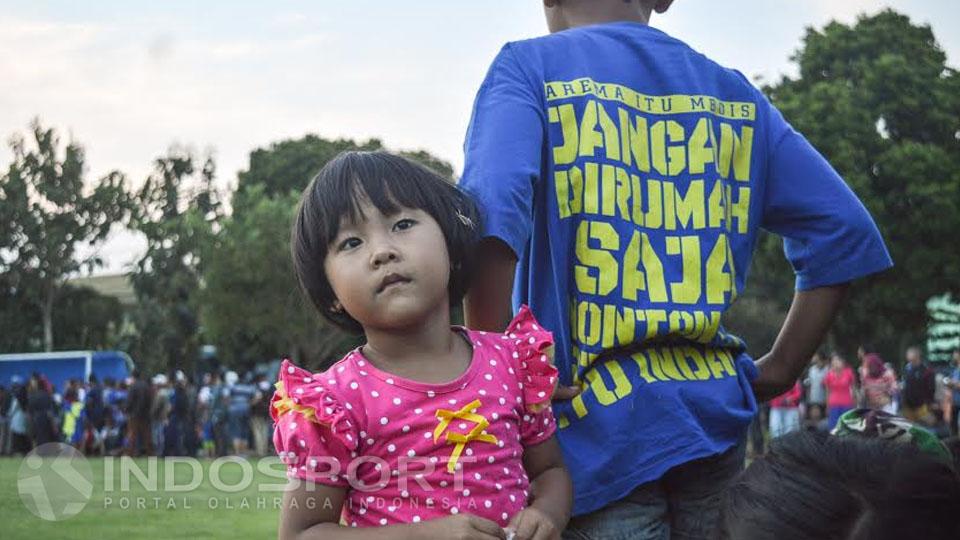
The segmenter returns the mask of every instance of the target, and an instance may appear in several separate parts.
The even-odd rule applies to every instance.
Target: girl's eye
[[[398,230],[400,231],[408,229],[415,225],[417,221],[407,218],[400,220],[396,222],[394,226],[394,230]]]
[[[350,249],[359,246],[361,242],[359,238],[354,237],[350,237],[343,240],[338,246],[338,251],[342,251],[346,249]]]

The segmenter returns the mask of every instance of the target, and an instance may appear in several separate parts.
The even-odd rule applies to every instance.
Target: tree
[[[214,162],[208,158],[199,171],[195,167],[196,158],[187,150],[171,149],[168,154],[155,160],[155,171],[136,194],[131,226],[146,237],[147,251],[137,263],[131,278],[138,303],[133,315],[138,335],[133,347],[135,356],[146,365],[159,370],[190,367],[198,355],[200,343],[200,323],[198,315],[197,294],[200,286],[203,260],[201,254],[202,247],[216,231],[222,215],[222,206],[213,182],[215,174]]]
[[[36,306],[42,320],[44,350],[51,351],[54,347],[54,308],[67,278],[83,269],[92,270],[103,262],[95,255],[78,260],[76,249],[78,245],[99,243],[105,239],[113,226],[124,219],[128,211],[128,200],[123,174],[114,171],[102,178],[90,190],[84,185],[84,151],[78,143],[70,142],[61,150],[60,141],[54,130],[43,128],[36,119],[31,125],[32,141],[16,134],[10,144],[14,159],[0,180],[0,240],[0,273],[5,274],[5,283],[21,295],[21,300]]]
[[[333,157],[345,150],[379,150],[383,147],[378,139],[361,142],[343,139],[327,140],[311,134],[300,139],[283,141],[251,152],[249,169],[240,173],[238,189],[232,201],[233,214],[223,221],[223,226],[206,249],[202,314],[205,330],[228,362],[248,366],[253,363],[287,355],[314,369],[320,369],[359,343],[358,337],[348,335],[325,323],[301,294],[294,275],[289,248],[290,232],[298,198],[312,177]],[[452,176],[452,166],[424,151],[399,153],[431,167],[447,177]]]
[[[243,198],[248,188],[255,185],[263,185],[262,196],[273,197],[303,190],[313,175],[319,171],[323,165],[340,153],[348,150],[371,151],[384,149],[379,139],[372,139],[360,143],[347,139],[327,140],[311,133],[299,139],[291,139],[272,143],[269,148],[258,148],[250,153],[248,169],[239,173],[238,178],[237,197]]]
[[[216,344],[225,363],[240,367],[251,367],[256,363],[288,355],[318,368],[336,359],[337,354],[358,344],[357,339],[330,327],[319,328],[312,305],[305,301],[297,286],[289,250],[289,237],[297,199],[292,193],[272,198],[263,196],[264,186],[258,184],[247,191],[250,200],[244,212],[237,213],[225,220],[223,228],[208,248],[201,305],[206,337]]]
[[[853,26],[832,22],[821,30],[808,29],[801,48],[793,57],[799,68],[798,78],[785,77],[764,90],[789,121],[821,151],[856,192],[877,221],[896,265],[893,270],[855,284],[848,302],[834,328],[834,339],[851,350],[864,341],[881,345],[881,350],[900,351],[908,344],[921,341],[927,323],[924,302],[933,295],[960,289],[960,252],[955,245],[960,226],[960,80],[955,69],[946,66],[946,57],[928,25],[913,25],[909,18],[887,9],[873,16],[861,16]],[[774,242],[764,242],[758,253],[750,287],[781,284],[785,278],[760,267],[780,247]]]
[[[319,170],[339,153],[346,151],[370,151],[385,150],[380,139],[371,139],[359,142],[349,139],[327,140],[311,133],[299,139],[290,139],[274,143],[267,148],[259,148],[251,152],[248,169],[239,173],[237,195],[239,199],[245,200],[246,191],[252,186],[260,185],[264,186],[261,196],[274,197],[292,192],[300,193]],[[415,151],[400,151],[399,154],[429,167],[445,177],[453,178],[453,170],[449,163],[423,150]]]

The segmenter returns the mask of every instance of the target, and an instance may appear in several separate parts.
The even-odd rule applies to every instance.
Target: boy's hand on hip
[[[572,399],[581,393],[581,388],[578,386],[559,386],[559,382],[555,387],[552,397],[553,400],[568,400]]]

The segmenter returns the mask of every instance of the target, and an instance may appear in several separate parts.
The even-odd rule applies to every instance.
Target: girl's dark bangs
[[[355,223],[365,218],[361,209],[362,202],[368,201],[379,211],[385,215],[393,215],[400,211],[400,207],[417,208],[434,214],[436,205],[431,204],[431,199],[414,177],[416,173],[387,160],[377,159],[382,156],[356,156],[332,178],[328,186],[318,186],[319,204],[324,220],[323,240],[326,245],[332,242],[338,233],[343,219]]]

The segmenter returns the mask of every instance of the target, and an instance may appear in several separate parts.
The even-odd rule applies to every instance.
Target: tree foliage
[[[136,194],[131,226],[146,237],[147,250],[136,264],[131,279],[138,302],[133,318],[137,331],[137,338],[133,346],[134,356],[146,365],[158,370],[190,367],[199,354],[201,328],[198,313],[198,296],[203,270],[202,247],[216,231],[222,216],[220,197],[214,185],[215,169],[213,159],[207,158],[200,167],[196,166],[198,160],[189,150],[173,149],[155,161],[155,170]]]
[[[921,342],[927,323],[924,303],[931,296],[960,288],[960,250],[955,239],[960,228],[960,78],[954,69],[946,65],[946,57],[929,26],[913,24],[907,17],[888,9],[872,16],[861,16],[853,26],[832,22],[820,30],[808,28],[801,48],[793,57],[799,68],[798,78],[785,77],[764,90],[786,118],[824,154],[870,210],[886,241],[896,266],[893,270],[856,283],[834,329],[833,342],[850,352],[864,341],[896,358],[907,344]],[[792,277],[782,261],[780,242],[767,238],[760,242],[747,293],[754,296],[769,295],[773,290],[783,307],[790,299]]]
[[[18,294],[21,301],[35,308],[40,314],[43,331],[43,348],[50,352],[57,343],[54,337],[54,309],[68,277],[83,269],[92,270],[103,262],[95,255],[80,259],[76,248],[83,244],[94,244],[104,241],[113,226],[122,222],[129,208],[124,176],[115,171],[100,179],[89,189],[85,186],[84,153],[80,145],[71,141],[63,149],[54,128],[45,128],[36,119],[31,126],[30,139],[15,134],[10,144],[14,159],[0,179],[0,233],[0,269],[10,294]]]

